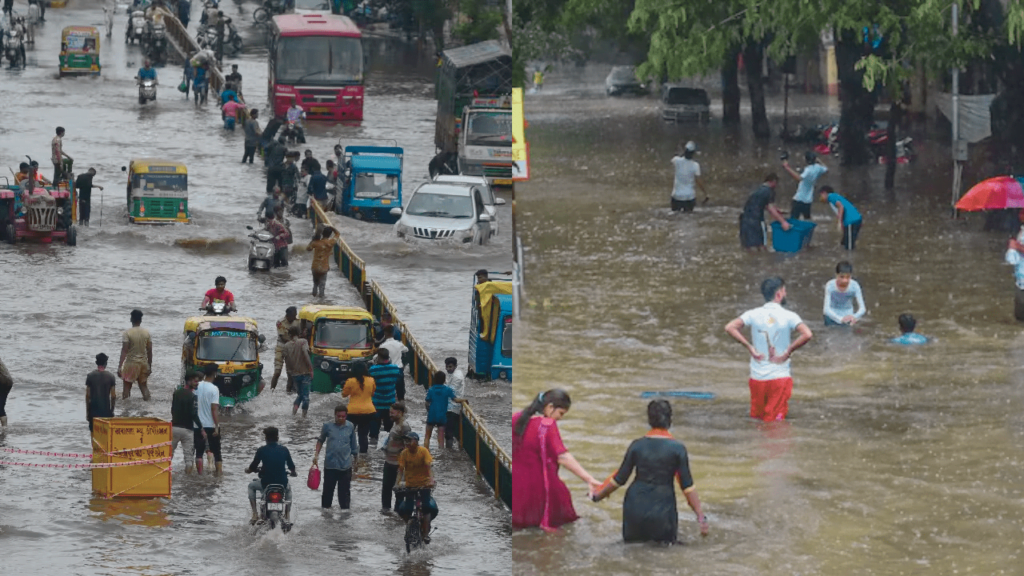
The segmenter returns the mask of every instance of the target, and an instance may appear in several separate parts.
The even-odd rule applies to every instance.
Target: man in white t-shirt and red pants
[[[747,311],[727,324],[725,328],[730,335],[747,348],[751,356],[750,367],[751,417],[768,422],[784,420],[788,411],[788,404],[793,384],[790,369],[790,357],[793,352],[807,343],[812,337],[812,333],[797,314],[783,308],[786,302],[786,288],[782,278],[772,277],[761,283],[761,291],[766,301],[764,306]],[[750,326],[752,343],[745,338],[741,331],[744,326]],[[799,333],[796,340],[790,341],[793,330]]]

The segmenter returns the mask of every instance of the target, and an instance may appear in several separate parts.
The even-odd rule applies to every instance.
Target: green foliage
[[[457,24],[453,31],[453,37],[467,45],[499,38],[498,27],[502,25],[502,13],[498,10],[489,8],[483,4],[482,0],[462,0],[461,8],[462,12],[461,16],[465,18],[464,22]]]

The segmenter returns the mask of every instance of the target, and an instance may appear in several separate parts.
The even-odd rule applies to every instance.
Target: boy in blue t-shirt
[[[831,186],[826,185],[819,188],[820,200],[830,205],[837,216],[837,223],[843,235],[842,246],[849,251],[854,249],[862,222],[862,217],[858,210],[843,196],[835,192]]]
[[[465,400],[457,398],[453,389],[446,385],[447,376],[445,372],[439,371],[433,375],[432,385],[427,391],[425,400],[427,409],[427,421],[424,442],[423,446],[429,449],[429,443],[434,427],[438,427],[438,449],[444,448],[444,437],[447,420],[447,414],[448,400],[463,404]]]
[[[905,345],[914,345],[925,344],[929,342],[928,338],[915,332],[916,322],[915,318],[910,314],[903,314],[899,316],[898,321],[902,335],[901,336],[890,340],[891,343]]]

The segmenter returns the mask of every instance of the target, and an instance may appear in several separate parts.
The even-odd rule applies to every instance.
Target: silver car
[[[490,240],[493,218],[486,210],[483,199],[483,192],[479,186],[456,183],[427,182],[418,186],[404,207],[391,209],[391,214],[401,217],[395,225],[396,236],[403,239],[440,240],[460,244],[464,243],[485,244]]]
[[[434,182],[460,184],[477,186],[481,189],[484,206],[488,214],[494,219],[491,223],[491,230],[490,235],[493,237],[499,233],[499,226],[497,220],[497,216],[496,207],[506,204],[504,199],[494,195],[493,191],[486,178],[479,176],[455,175],[439,175],[434,178]]]

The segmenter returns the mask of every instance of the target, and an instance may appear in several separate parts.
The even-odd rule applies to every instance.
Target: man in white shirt
[[[445,359],[446,377],[446,385],[454,391],[457,398],[464,398],[465,388],[465,379],[464,374],[461,370],[457,369],[457,359],[454,357],[449,357]],[[451,450],[461,418],[461,414],[462,404],[449,399],[447,411],[447,424],[445,427],[445,447]]]
[[[674,186],[671,198],[671,208],[673,212],[678,212],[681,208],[685,213],[693,212],[696,201],[695,184],[706,196],[706,192],[700,179],[700,165],[693,158],[697,150],[696,144],[692,141],[688,141],[682,151],[682,156],[677,154],[671,161],[675,168]]]
[[[213,383],[219,369],[215,363],[203,367],[204,380],[199,385],[195,392],[197,407],[197,411],[202,428],[195,431],[194,438],[197,474],[202,474],[203,459],[208,443],[215,462],[215,476],[222,476],[222,460],[220,440],[219,417],[219,388]]]
[[[767,422],[784,420],[788,410],[788,401],[791,395],[793,384],[790,369],[790,357],[793,352],[807,343],[812,337],[812,332],[796,314],[783,308],[786,303],[786,288],[782,278],[774,277],[765,280],[761,285],[761,291],[766,301],[765,306],[747,311],[727,324],[725,329],[733,338],[746,347],[751,356],[749,385],[751,394],[751,417],[763,420]],[[745,325],[750,327],[752,345],[740,331]],[[795,329],[799,334],[795,341],[791,341],[791,334]]]
[[[383,328],[385,338],[380,347],[388,349],[392,363],[404,370],[402,358],[402,354],[406,353],[409,349],[402,343],[394,338],[394,327],[389,325]]]

